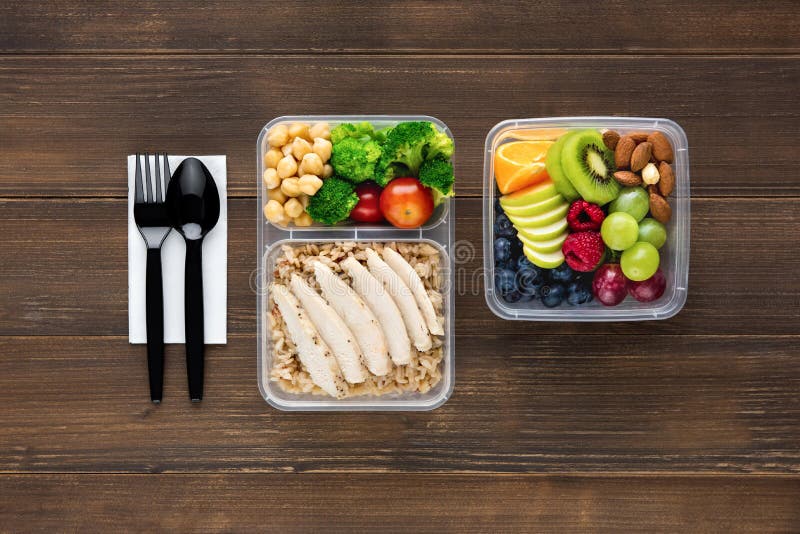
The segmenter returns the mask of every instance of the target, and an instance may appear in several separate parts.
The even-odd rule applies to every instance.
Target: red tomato
[[[360,222],[380,222],[384,220],[384,216],[381,212],[379,202],[382,190],[380,186],[373,182],[364,182],[356,187],[356,193],[359,197],[359,201],[350,213],[350,218],[355,221]]]
[[[384,216],[390,223],[399,228],[417,228],[426,222],[432,214],[434,209],[433,196],[429,188],[422,185],[415,177],[404,177],[392,180],[384,189],[380,197],[380,208]]]

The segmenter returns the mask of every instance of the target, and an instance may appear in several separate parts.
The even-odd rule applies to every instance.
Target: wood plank
[[[583,477],[380,475],[283,475],[102,476],[80,475],[13,476],[0,478],[0,522],[11,531],[48,530],[149,532],[158,531],[249,531],[310,532],[322,527],[331,532],[377,531],[449,532],[531,531],[645,532],[788,532],[800,529],[800,508],[796,507],[800,483],[797,478],[757,479],[753,477],[628,477],[606,478]]]
[[[419,1],[339,2],[305,2],[301,5],[277,3],[263,9],[242,0],[205,2],[200,6],[186,0],[101,2],[85,3],[73,0],[42,5],[20,0],[11,0],[0,6],[0,50],[7,52],[102,52],[323,53],[362,52],[527,53],[532,52],[669,53],[677,51],[691,53],[800,52],[800,16],[792,1],[714,2],[693,2],[686,0],[655,0],[644,4],[631,0],[611,3],[582,2],[559,8],[550,4],[502,0],[489,3],[450,0],[433,3]]]
[[[647,333],[626,336],[586,335],[578,340],[539,328],[536,336],[471,335],[461,330],[456,342],[456,378],[454,395],[442,408],[426,413],[282,413],[265,404],[257,388],[255,336],[232,336],[227,347],[208,347],[206,394],[201,406],[188,402],[183,346],[167,347],[164,403],[156,407],[148,401],[145,347],[128,345],[126,338],[0,337],[0,429],[0,472],[337,472],[740,473],[800,474],[800,360],[798,336],[668,336],[656,342]]]
[[[497,56],[441,57],[352,55],[348,56],[242,57],[131,56],[113,57],[0,57],[0,147],[0,196],[124,196],[125,155],[143,149],[199,154],[224,153],[229,157],[229,185],[232,196],[255,195],[255,140],[264,123],[277,116],[298,113],[423,113],[438,116],[450,126],[457,139],[457,191],[464,196],[481,196],[485,134],[499,121],[507,118],[588,115],[669,116],[686,129],[690,145],[693,194],[700,196],[800,196],[792,141],[798,127],[797,88],[800,84],[800,61],[795,57],[519,57]],[[758,157],[742,147],[758,147]]]
[[[799,204],[794,201],[776,199],[694,199],[693,212],[689,297],[684,310],[674,319],[646,324],[636,323],[592,324],[564,323],[545,324],[508,322],[492,315],[484,300],[481,207],[479,199],[458,199],[456,207],[459,263],[455,275],[457,331],[515,335],[521,330],[568,334],[637,334],[644,328],[653,335],[672,334],[684,335],[752,334],[797,335],[800,313],[800,282],[796,276],[796,251],[785,243],[786,235],[800,230]],[[114,199],[46,199],[8,199],[0,201],[0,268],[0,335],[127,335],[127,230],[124,224],[125,201]],[[255,326],[256,200],[238,199],[229,202],[228,325],[231,333],[254,333]]]

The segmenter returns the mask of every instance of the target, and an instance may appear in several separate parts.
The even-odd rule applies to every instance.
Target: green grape
[[[665,226],[661,223],[651,218],[644,218],[639,224],[639,241],[649,242],[659,250],[663,246],[667,239],[667,234]]]
[[[601,235],[603,240],[608,247],[614,250],[624,250],[636,243],[638,235],[638,224],[635,218],[629,214],[624,212],[616,212],[608,215],[603,222],[601,228]]]
[[[625,187],[618,196],[609,206],[609,213],[620,212],[628,213],[638,221],[642,220],[649,211],[649,196],[646,190],[641,187]]]
[[[659,267],[660,259],[658,251],[650,242],[638,242],[623,252],[620,259],[620,264],[624,275],[629,279],[633,281],[641,281],[646,280],[653,276]]]

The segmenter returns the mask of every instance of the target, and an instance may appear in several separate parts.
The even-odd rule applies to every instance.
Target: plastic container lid
[[[483,208],[484,268],[486,273],[485,296],[489,308],[500,318],[511,320],[546,321],[632,321],[666,319],[678,313],[684,306],[687,296],[690,242],[690,200],[688,142],[683,129],[676,123],[667,119],[608,117],[562,117],[507,120],[499,123],[487,134],[484,157],[484,197]],[[672,164],[676,180],[675,190],[669,199],[672,210],[671,221],[666,225],[668,238],[661,250],[661,267],[667,279],[665,294],[655,302],[641,303],[629,296],[618,306],[606,307],[595,300],[582,306],[570,306],[565,303],[555,308],[547,308],[538,300],[513,303],[506,303],[495,290],[494,227],[494,205],[498,192],[495,184],[493,167],[495,150],[503,143],[514,140],[514,131],[526,130],[527,136],[535,135],[536,131],[553,130],[554,132],[587,128],[612,129],[622,134],[635,131],[662,132],[673,146],[675,158]]]

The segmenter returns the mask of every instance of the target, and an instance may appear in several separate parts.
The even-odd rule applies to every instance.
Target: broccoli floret
[[[453,190],[454,176],[453,167],[450,161],[440,157],[422,162],[419,173],[419,181],[424,185],[431,188],[434,194],[434,201],[435,205],[439,205],[445,197],[453,196],[454,192]]]
[[[328,225],[333,225],[347,218],[352,210],[358,202],[358,196],[355,192],[355,187],[351,183],[336,177],[331,177],[324,180],[322,185],[315,195],[310,197],[306,210],[313,220]]]
[[[331,131],[331,142],[335,144],[347,138],[360,139],[366,140],[375,138],[378,132],[375,132],[373,126],[368,122],[362,122],[357,124],[349,123],[342,123]]]
[[[416,121],[400,123],[389,132],[383,148],[383,153],[376,170],[376,181],[384,187],[392,178],[405,174],[418,175],[421,164],[427,159],[432,159],[438,157],[449,158],[453,152],[453,142],[444,132],[440,132],[433,123],[425,121]]]
[[[360,183],[366,180],[375,179],[375,167],[382,153],[380,145],[371,139],[365,141],[360,139],[346,137],[338,142],[334,143],[332,149],[331,163],[337,175],[356,183]]]

